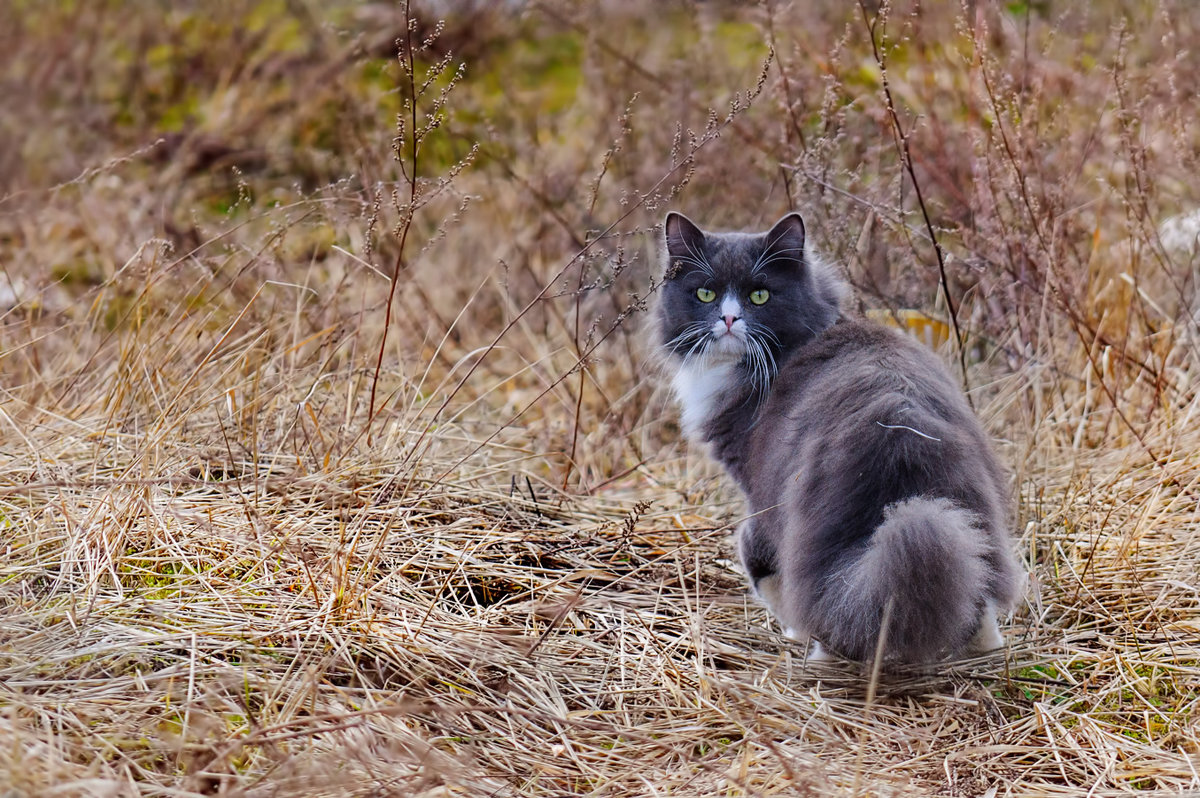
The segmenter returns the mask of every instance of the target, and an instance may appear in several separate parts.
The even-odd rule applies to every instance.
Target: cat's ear
[[[791,261],[801,265],[804,260],[805,238],[806,234],[803,220],[799,213],[792,212],[781,218],[766,235],[766,254],[773,256],[772,261]]]
[[[667,252],[670,257],[697,259],[701,258],[704,251],[704,234],[695,224],[682,214],[675,212],[671,212],[666,216],[664,227]]]

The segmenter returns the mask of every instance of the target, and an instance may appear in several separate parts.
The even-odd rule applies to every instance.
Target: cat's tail
[[[979,628],[987,607],[991,568],[987,560],[986,535],[977,516],[946,499],[917,497],[889,505],[865,552],[834,577],[839,586],[826,595],[838,606],[829,608],[832,622],[824,635],[826,644],[840,654],[866,663],[874,659],[880,637],[884,635],[884,659],[912,663],[932,662],[963,649]]]

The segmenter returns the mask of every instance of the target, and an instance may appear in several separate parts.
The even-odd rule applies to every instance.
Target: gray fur
[[[666,275],[658,310],[663,344],[680,368],[676,383],[689,437],[707,444],[746,494],[750,515],[738,534],[739,553],[753,585],[791,635],[813,637],[831,652],[862,662],[872,659],[886,614],[885,660],[892,662],[930,662],[996,641],[994,613],[1010,609],[1018,595],[1017,570],[1010,548],[1007,480],[976,417],[942,363],[924,346],[895,330],[841,314],[840,303],[845,290],[835,273],[809,250],[799,215],[787,215],[766,234],[704,233],[679,214],[669,214],[666,224]],[[743,297],[762,287],[770,292],[764,305],[726,303],[745,311],[742,325],[696,297],[700,287],[722,296]]]

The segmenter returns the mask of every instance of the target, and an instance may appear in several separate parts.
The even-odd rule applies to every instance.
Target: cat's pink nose
[[[731,315],[726,315],[723,317],[726,324],[727,331],[731,330],[733,324],[737,321],[739,317]]]

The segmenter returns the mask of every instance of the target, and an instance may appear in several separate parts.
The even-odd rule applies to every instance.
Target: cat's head
[[[805,227],[799,214],[787,214],[768,231],[760,234],[704,232],[682,214],[671,212],[665,219],[665,270],[658,308],[661,342],[670,354],[682,359],[703,358],[715,362],[739,361],[745,363],[757,380],[773,378],[777,365],[789,352],[815,337],[837,320],[844,286],[832,270],[806,249]]]

